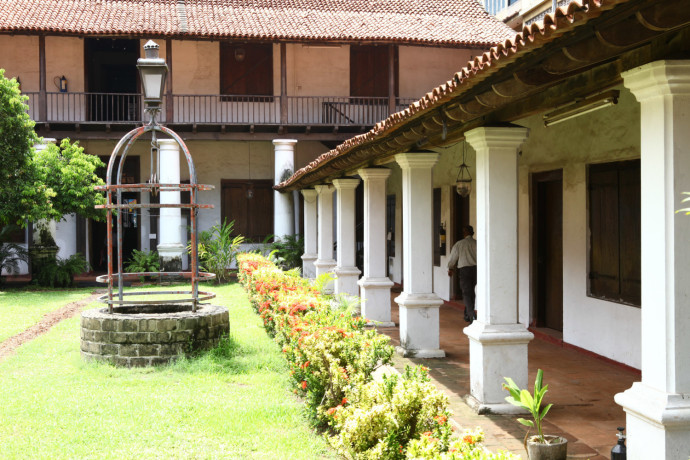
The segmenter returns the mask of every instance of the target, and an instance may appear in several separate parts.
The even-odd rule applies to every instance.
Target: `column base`
[[[159,244],[157,247],[157,251],[159,255],[161,271],[168,272],[182,272],[182,257],[186,250],[185,246],[181,244]]]
[[[397,354],[401,355],[402,357],[409,358],[429,359],[436,358],[445,358],[445,352],[440,349],[408,349],[398,345],[395,349]]]
[[[479,415],[501,414],[502,415],[516,415],[527,414],[528,412],[522,408],[505,402],[504,403],[486,404],[481,402],[471,395],[466,395],[465,400],[466,404],[475,412]]]
[[[325,273],[331,274],[332,279],[334,276],[333,271],[336,266],[336,261],[332,259],[328,260],[318,259],[314,262],[316,278]],[[334,290],[334,278],[324,285],[323,293],[328,295],[333,294]]]
[[[522,324],[508,324],[494,325],[476,321],[464,329],[464,333],[468,336],[470,347],[470,380],[471,396],[477,401],[478,407],[490,408],[495,413],[514,413],[500,411],[507,410],[505,398],[509,394],[501,388],[505,377],[511,377],[520,388],[526,388],[528,383],[528,354],[527,345],[533,338],[533,334],[526,329]]]
[[[685,459],[690,451],[690,394],[670,394],[650,387],[640,382],[635,382],[631,388],[615,396],[616,403],[622,406],[626,413],[627,458],[631,460],[638,460],[655,458],[676,459]]]
[[[336,261],[332,259],[318,259],[314,261],[315,270],[315,274],[318,278],[318,276],[324,273],[328,273],[333,271],[337,265]]]
[[[391,288],[394,284],[388,277],[383,278],[362,278],[358,283],[361,289],[360,293],[362,309],[362,316],[369,321],[377,323],[379,327],[392,327],[395,325],[391,321],[391,309],[390,296]]]
[[[316,269],[314,263],[317,259],[317,254],[310,254],[306,253],[301,256],[303,261],[303,265],[302,272],[303,277],[306,278],[312,279],[316,277]]]
[[[445,352],[440,349],[440,337],[439,308],[443,304],[443,300],[433,293],[421,294],[412,294],[404,292],[394,300],[399,304],[400,332],[400,349],[399,353],[406,357],[429,358],[436,358],[445,357]]]
[[[361,273],[357,267],[337,267],[333,270],[336,276],[335,285],[335,294],[345,294],[355,296],[359,296],[359,287],[357,282]]]

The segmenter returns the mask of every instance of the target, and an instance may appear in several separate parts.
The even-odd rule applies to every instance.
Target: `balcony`
[[[363,132],[390,114],[389,98],[372,97],[284,96],[211,95],[169,95],[164,98],[160,119],[164,123],[182,132],[189,131],[193,132],[249,134],[262,133],[273,135],[291,133],[314,134],[341,134],[333,139],[350,137],[354,133]],[[40,92],[27,92],[30,116],[43,131],[82,132],[125,131],[143,123],[145,118],[141,94],[64,92],[47,92],[43,104]],[[394,111],[401,111],[416,99],[397,98]]]

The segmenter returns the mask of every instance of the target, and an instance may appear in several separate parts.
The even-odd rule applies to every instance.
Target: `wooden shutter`
[[[220,51],[221,94],[238,95],[273,95],[273,49],[272,44],[239,44],[227,42],[221,42]],[[239,56],[244,56],[240,61]]]
[[[640,305],[641,270],[640,203],[640,161],[631,161],[611,163],[591,166],[589,172],[590,242],[590,295],[616,301]]]
[[[389,85],[389,46],[384,46],[362,45],[364,46],[350,45],[350,96],[375,97],[388,97]],[[396,46],[394,59],[395,65],[395,94],[398,95],[398,89],[397,48]]]
[[[624,162],[620,164],[619,179],[620,250],[620,295],[622,301],[636,305],[641,305],[641,211],[640,188],[640,165],[639,161]]]
[[[590,289],[592,295],[612,299],[617,299],[619,288],[619,246],[618,242],[619,234],[618,211],[618,175],[616,170],[602,166],[609,165],[597,165],[590,168],[590,230],[591,234],[590,273]]]

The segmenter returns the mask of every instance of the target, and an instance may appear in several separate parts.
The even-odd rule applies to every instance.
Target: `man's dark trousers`
[[[474,319],[475,299],[475,288],[477,281],[477,269],[476,265],[463,267],[458,269],[458,279],[463,298],[463,301],[465,305],[465,320],[471,323]]]

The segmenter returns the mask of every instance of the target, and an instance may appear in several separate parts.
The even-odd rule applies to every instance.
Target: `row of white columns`
[[[627,412],[628,454],[630,459],[686,459],[690,453],[690,324],[690,245],[683,243],[690,233],[690,218],[675,212],[683,193],[690,190],[686,174],[690,169],[690,130],[686,129],[690,114],[690,61],[661,61],[624,73],[624,82],[641,103],[642,277],[642,380],[615,399]],[[478,319],[463,331],[470,338],[470,370],[471,402],[482,412],[508,413],[514,408],[504,402],[503,377],[510,375],[521,388],[527,387],[527,345],[533,336],[518,319],[518,152],[529,131],[519,127],[482,127],[466,132],[466,140],[477,152],[476,184],[478,253],[477,300]],[[395,300],[400,306],[400,340],[403,354],[420,357],[443,357],[439,342],[439,308],[442,302],[432,291],[432,192],[431,171],[438,158],[436,153],[401,153],[394,158],[402,169],[404,290]],[[356,294],[353,281],[360,274],[354,267],[354,190],[359,180],[350,178],[302,191],[305,198],[305,237],[304,274],[310,276],[334,270],[338,274],[335,291]],[[364,182],[364,220],[365,250],[364,275],[360,282],[364,318],[385,323],[390,321],[390,281],[385,275],[385,183],[390,171],[382,168],[368,168],[357,171]],[[333,258],[333,192],[338,190],[338,261]]]

